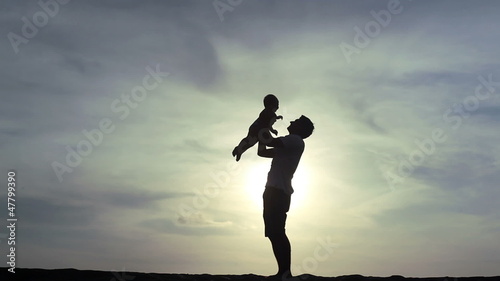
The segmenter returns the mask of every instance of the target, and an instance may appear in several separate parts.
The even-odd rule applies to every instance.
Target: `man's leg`
[[[275,188],[267,187],[264,193],[264,212],[265,232],[266,236],[270,239],[275,257],[278,265],[278,272],[276,277],[283,278],[291,278],[291,273],[290,269],[291,265],[291,248],[289,240],[285,233],[286,215],[290,205],[290,196],[285,194],[284,192]]]
[[[291,277],[291,272],[290,268],[291,264],[291,248],[289,240],[285,233],[281,235],[271,236],[269,238],[271,242],[274,254],[278,264],[278,271],[277,275],[280,277]]]

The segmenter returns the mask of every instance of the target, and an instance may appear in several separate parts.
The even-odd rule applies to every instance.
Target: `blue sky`
[[[306,141],[306,149],[296,174],[287,228],[292,245],[292,271],[331,276],[347,274],[425,276],[497,275],[500,261],[499,150],[500,92],[498,17],[500,6],[496,1],[208,1],[124,1],[42,2],[53,4],[44,10],[37,1],[2,1],[0,16],[1,49],[0,170],[17,169],[19,186],[17,193],[19,267],[66,268],[194,273],[271,274],[276,270],[269,241],[263,237],[260,197],[270,163],[250,149],[237,164],[230,153],[262,109],[262,97],[271,92],[280,99],[279,113],[285,117],[274,126],[284,136],[288,123],[303,114],[311,118],[317,129]],[[37,28],[29,31],[26,20]],[[0,246],[6,252],[4,239]]]

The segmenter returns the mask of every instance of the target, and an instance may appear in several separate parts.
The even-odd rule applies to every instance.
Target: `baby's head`
[[[272,111],[277,111],[277,110],[279,107],[279,102],[278,98],[274,95],[273,94],[269,94],[265,96],[264,100],[264,104],[265,108],[270,109],[274,110]]]

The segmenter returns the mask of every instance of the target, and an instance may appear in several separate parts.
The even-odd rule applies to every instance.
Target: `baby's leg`
[[[238,160],[240,159],[242,154],[251,147],[255,145],[257,143],[258,139],[258,138],[249,134],[249,135],[241,140],[238,146],[235,147],[232,153],[233,156],[236,156],[236,161],[240,161]]]

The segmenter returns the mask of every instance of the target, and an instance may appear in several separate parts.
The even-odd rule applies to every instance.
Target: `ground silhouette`
[[[257,281],[266,280],[264,276],[252,274],[232,275],[189,274],[142,273],[138,272],[97,271],[91,270],[63,269],[24,269],[16,268],[16,273],[12,273],[8,272],[8,268],[0,268],[0,280],[39,281],[162,281],[166,280],[193,281]],[[358,275],[349,275],[333,277],[322,277],[310,275],[302,275],[291,280],[298,281],[400,281],[406,281],[410,280],[421,281],[474,281],[478,280],[483,281],[490,280],[500,281],[500,276],[492,277],[437,277],[417,278],[405,277],[396,275],[388,277],[374,277]]]

